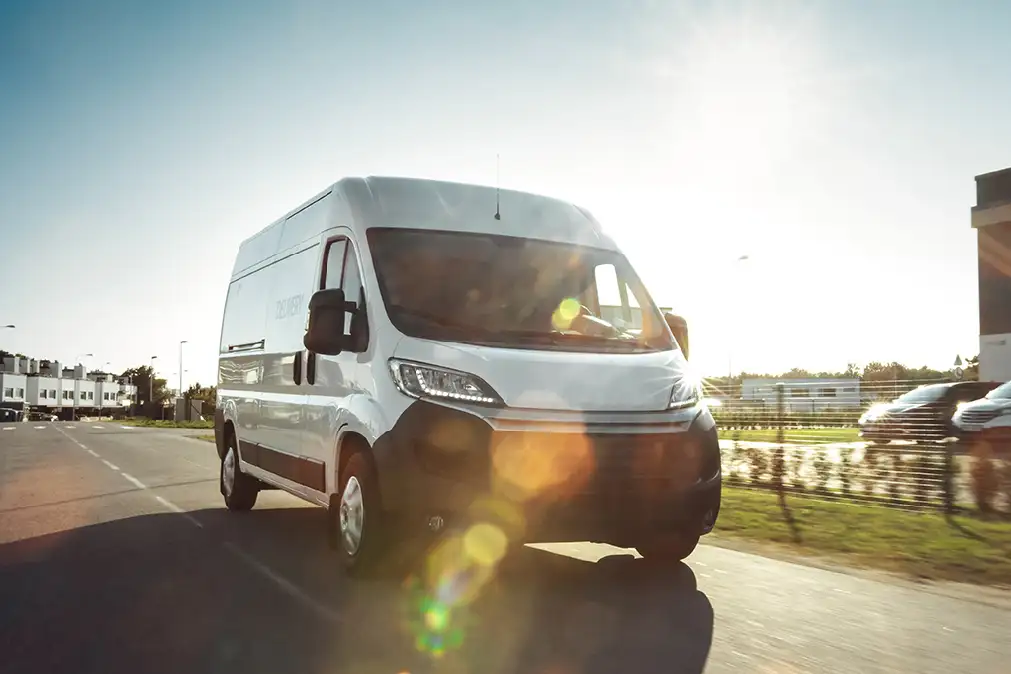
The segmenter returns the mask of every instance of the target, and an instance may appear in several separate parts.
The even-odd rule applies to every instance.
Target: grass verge
[[[213,421],[208,420],[202,421],[197,420],[193,421],[189,421],[177,422],[173,420],[155,420],[143,418],[131,418],[120,421],[124,425],[142,427],[163,428],[209,429],[213,427]]]
[[[784,429],[784,439],[786,443],[807,444],[842,443],[857,442],[861,440],[857,428],[808,428],[804,429]],[[779,432],[775,429],[747,430],[724,430],[720,429],[720,438],[724,440],[734,439],[747,442],[777,442]]]
[[[213,434],[205,434],[196,436],[195,435],[196,439],[202,440],[213,443],[217,441]]]
[[[907,574],[919,578],[1011,587],[1011,521],[987,521],[964,517],[947,518],[942,514],[912,512],[891,508],[823,501],[805,497],[786,496],[786,511],[780,506],[777,495],[771,492],[724,487],[722,508],[714,535],[718,538],[743,539],[782,546],[794,552],[830,558],[848,564]]]

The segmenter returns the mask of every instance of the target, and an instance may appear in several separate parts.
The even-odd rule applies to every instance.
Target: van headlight
[[[475,375],[439,367],[391,359],[389,363],[393,380],[400,391],[409,396],[419,398],[450,400],[478,404],[500,406],[504,404],[500,396],[485,382]]]
[[[668,409],[674,410],[691,408],[697,406],[701,401],[701,384],[692,378],[687,376],[683,376],[676,380],[674,384]]]

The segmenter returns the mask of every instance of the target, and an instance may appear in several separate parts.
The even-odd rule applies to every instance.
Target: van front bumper
[[[384,508],[399,519],[422,526],[434,516],[448,521],[489,521],[508,530],[512,537],[528,540],[595,540],[632,546],[645,537],[660,532],[708,533],[716,523],[721,501],[721,474],[719,445],[715,427],[689,422],[651,430],[584,426],[562,430],[501,430],[476,414],[419,400],[411,406],[392,430],[377,441],[374,450]]]

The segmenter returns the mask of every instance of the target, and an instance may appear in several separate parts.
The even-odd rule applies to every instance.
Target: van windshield
[[[404,334],[425,339],[457,341],[512,347],[588,351],[655,351],[675,348],[668,327],[626,259],[620,253],[581,246],[505,236],[412,229],[376,228],[368,230],[368,239],[381,293],[391,322]]]

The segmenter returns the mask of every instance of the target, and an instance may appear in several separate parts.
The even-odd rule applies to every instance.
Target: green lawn
[[[786,442],[798,444],[841,443],[856,442],[860,440],[857,428],[806,428],[804,429],[784,429],[784,438]],[[742,441],[776,442],[778,438],[778,429],[746,430],[726,430],[720,429],[720,438],[726,440],[736,439]]]
[[[213,421],[208,420],[202,421],[188,421],[178,422],[171,420],[155,420],[143,418],[132,418],[122,420],[121,424],[142,427],[165,428],[209,429],[213,427]]]
[[[926,579],[958,581],[984,585],[1011,585],[1011,521],[986,521],[956,516],[950,522],[941,514],[911,512],[885,507],[821,501],[802,496],[787,496],[785,501],[794,524],[789,523],[774,493],[724,487],[722,507],[714,536],[728,539],[737,538],[773,544],[795,552],[832,558],[853,565],[903,573]]]

